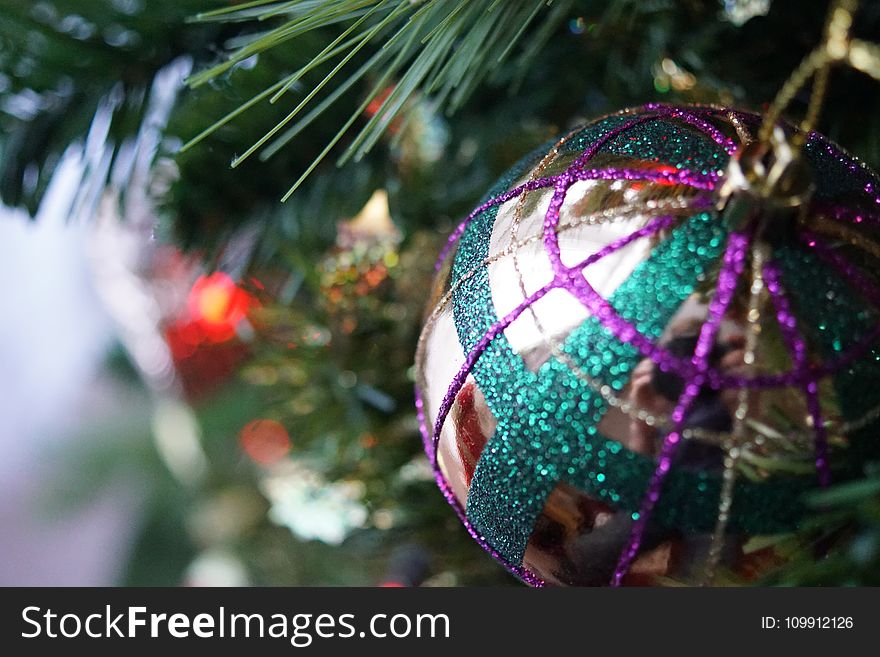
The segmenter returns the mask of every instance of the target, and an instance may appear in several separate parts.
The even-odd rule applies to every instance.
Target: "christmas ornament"
[[[321,262],[318,268],[322,297],[331,316],[335,319],[343,333],[350,334],[357,328],[359,315],[381,314],[382,309],[381,290],[386,287],[398,262],[401,237],[391,218],[386,190],[376,190],[361,211],[354,218],[338,223],[336,246]]]
[[[318,540],[331,545],[338,545],[355,530],[364,526],[368,518],[368,511],[363,503],[364,485],[358,481],[329,481],[319,472],[303,461],[287,460],[276,464],[271,473],[261,481],[261,488],[271,506],[267,517],[275,523],[286,527],[302,541]]]
[[[527,583],[577,585],[745,582],[776,566],[784,556],[771,537],[795,530],[805,514],[801,495],[814,487],[859,476],[863,460],[880,452],[880,391],[875,384],[880,373],[880,242],[880,178],[818,133],[806,133],[801,154],[795,129],[778,127],[761,140],[761,116],[717,107],[676,107],[654,104],[601,118],[543,148],[516,165],[453,233],[439,260],[437,280],[416,357],[418,403],[425,445],[440,487],[472,535],[491,554]]]

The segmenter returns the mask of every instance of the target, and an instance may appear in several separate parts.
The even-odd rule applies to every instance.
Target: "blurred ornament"
[[[416,93],[406,101],[404,111],[390,122],[387,133],[391,138],[391,149],[395,162],[404,171],[419,169],[437,163],[442,159],[449,141],[449,130],[446,122],[437,110],[436,105],[422,94]],[[371,118],[377,115],[388,98],[395,89],[395,85],[390,85],[372,99],[365,109],[365,115]]]
[[[390,212],[387,191],[379,189],[375,191],[359,213],[348,221],[342,222],[338,225],[337,246],[341,249],[352,249],[365,242],[386,243],[397,244],[400,240],[400,235],[392,220]]]
[[[344,333],[351,333],[358,327],[358,318],[380,314],[379,310],[384,303],[377,291],[384,285],[399,262],[398,249],[401,237],[391,218],[386,190],[376,190],[358,215],[348,221],[339,223],[336,244],[331,252],[319,265],[321,291],[328,310],[338,323]]]
[[[392,155],[399,168],[404,172],[423,170],[442,161],[447,149],[450,139],[448,124],[437,111],[435,105],[429,101],[419,97],[411,101],[407,113],[407,117],[399,133],[392,142]]]
[[[285,526],[301,540],[316,540],[335,545],[339,544],[354,530],[362,527],[368,518],[368,513],[361,501],[363,494],[363,483],[356,481],[327,482],[322,475],[301,462],[286,461],[280,464],[261,482],[261,486],[271,505],[268,517],[275,523]]]
[[[819,484],[859,477],[864,460],[878,453],[880,347],[879,178],[818,133],[810,134],[800,160],[787,147],[792,132],[775,131],[772,150],[752,140],[762,120],[756,115],[714,107],[673,107],[654,104],[608,116],[575,131],[515,166],[452,235],[438,262],[438,276],[416,357],[418,402],[425,445],[440,487],[470,532],[490,554],[529,584],[579,585],[693,583],[745,583],[782,563],[786,555],[772,536],[796,529],[805,513],[801,494]]]
[[[175,357],[181,359],[189,357],[200,347],[228,341],[235,337],[237,331],[245,320],[248,312],[257,305],[255,298],[236,285],[228,274],[221,272],[216,272],[209,275],[199,276],[192,285],[187,296],[185,305],[178,307],[166,325],[165,333]]]
[[[723,11],[722,14],[725,19],[737,26],[741,26],[753,18],[759,16],[764,16],[769,13],[771,4],[770,0],[722,0]]]
[[[692,89],[696,83],[696,79],[694,75],[681,67],[675,61],[665,56],[661,61],[656,64],[653,69],[654,75],[654,86],[657,91],[661,93],[665,93],[674,90],[678,92],[683,92]]]

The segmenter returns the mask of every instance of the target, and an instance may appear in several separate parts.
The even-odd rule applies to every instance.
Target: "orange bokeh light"
[[[191,320],[197,323],[207,341],[220,342],[232,338],[238,325],[246,316],[250,308],[256,303],[253,297],[235,284],[228,274],[221,272],[216,272],[209,275],[199,277],[193,285],[188,298],[188,307]]]
[[[281,423],[271,419],[258,419],[250,422],[240,431],[239,439],[242,450],[255,462],[264,466],[273,464],[285,457],[291,448],[291,441],[287,431]]]

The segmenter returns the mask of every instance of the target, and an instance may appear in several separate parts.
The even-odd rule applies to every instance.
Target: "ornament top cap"
[[[762,225],[768,228],[786,218],[792,218],[808,203],[814,188],[811,171],[800,156],[800,150],[792,143],[782,126],[775,126],[769,141],[756,141],[746,144],[735,153],[728,163],[723,182],[718,188],[716,205],[733,228],[740,229],[753,220],[760,219]]]
[[[800,157],[799,151],[788,137],[781,126],[775,126],[769,142],[753,141],[740,148],[729,161],[723,182],[718,193],[722,208],[733,195],[743,193],[779,205],[792,207],[801,205],[808,200],[813,188],[811,173]]]

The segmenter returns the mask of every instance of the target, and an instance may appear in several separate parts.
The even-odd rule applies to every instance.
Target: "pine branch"
[[[99,161],[85,165],[79,198],[84,201],[97,199],[110,176],[121,189],[130,182],[128,162],[117,165],[117,154],[141,132],[148,114],[155,82],[160,72],[177,59],[191,57],[216,38],[217,29],[185,24],[185,17],[209,4],[212,0],[155,0],[147,4],[99,0],[87,3],[70,0],[47,0],[37,3],[24,3],[19,0],[0,0],[0,189],[0,199],[10,206],[23,206],[34,216],[63,153],[72,145],[82,146],[97,116],[108,123],[103,144],[95,145],[90,152],[101,151]],[[89,201],[82,206],[88,215]]]
[[[815,586],[819,585],[876,586],[880,581],[880,464],[868,463],[865,467],[865,478],[836,485],[807,495],[805,502],[814,512],[795,535],[802,545],[813,545],[813,550],[800,551],[789,563],[759,584],[775,586]]]
[[[336,62],[292,110],[232,162],[233,168],[258,151],[262,160],[274,155],[357,83],[365,79],[377,80],[363,103],[345,121],[323,150],[283,197],[288,199],[328,154],[346,136],[369,103],[390,85],[395,85],[337,161],[338,165],[363,158],[406,110],[409,100],[418,95],[432,95],[438,108],[453,112],[461,107],[478,86],[496,73],[502,64],[509,60],[531,29],[539,37],[520,56],[518,65],[524,70],[557,25],[565,18],[573,0],[513,0],[503,3],[499,0],[427,0],[420,2],[406,0],[294,0],[284,2],[257,0],[232,7],[225,7],[198,15],[196,21],[264,21],[277,25],[252,37],[229,54],[226,60],[191,77],[188,83],[195,88],[221,76],[239,63],[313,31],[331,26],[347,26],[332,42],[315,55],[305,67],[271,85],[205,129],[181,148],[188,150],[256,104],[268,100],[273,104],[283,98],[308,71]],[[370,55],[365,64],[356,65],[360,52]],[[310,110],[303,118],[293,122],[306,108]]]

